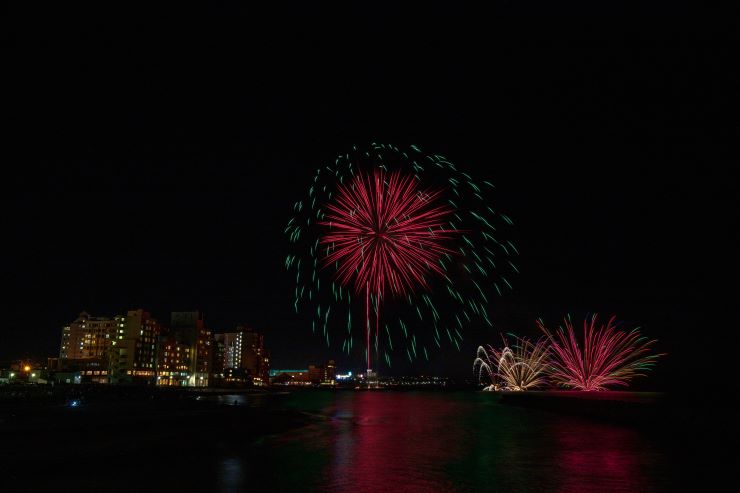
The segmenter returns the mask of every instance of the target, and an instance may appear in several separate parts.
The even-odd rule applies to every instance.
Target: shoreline
[[[90,426],[95,426],[96,420],[105,421],[97,415],[108,411],[119,416],[124,409],[128,414],[119,417],[119,423],[134,426],[137,415],[142,420],[158,421],[165,425],[168,420],[184,419],[186,415],[198,416],[204,420],[221,419],[222,414],[228,419],[240,412],[248,422],[274,421],[270,428],[280,429],[278,415],[283,415],[288,430],[298,423],[307,424],[307,416],[297,411],[287,411],[276,406],[268,412],[265,408],[251,408],[247,405],[234,405],[219,397],[227,395],[273,399],[279,396],[317,391],[342,392],[465,392],[480,393],[502,405],[529,408],[627,424],[664,426],[685,414],[688,408],[685,403],[676,407],[675,397],[663,392],[644,392],[614,391],[584,392],[561,390],[514,392],[490,392],[461,388],[383,388],[377,389],[285,387],[248,388],[170,388],[139,386],[70,386],[53,387],[7,386],[0,388],[0,431],[10,431],[17,425],[33,432],[32,420],[46,421],[61,426],[74,425],[75,415],[89,415]],[[259,426],[249,432],[248,426],[240,428],[239,433],[258,436]],[[207,432],[208,425],[199,425]],[[48,428],[42,423],[37,423],[43,428]]]
[[[3,438],[3,446],[0,450],[0,459],[12,476],[14,470],[21,472],[27,468],[27,458],[38,455],[39,447],[43,447],[44,455],[55,459],[44,466],[63,476],[65,470],[75,467],[80,462],[104,468],[106,464],[134,457],[144,458],[154,464],[163,457],[195,450],[204,456],[234,453],[254,445],[266,438],[308,426],[316,422],[317,418],[299,410],[283,409],[277,406],[251,407],[247,405],[233,405],[195,397],[181,398],[173,395],[168,398],[145,398],[129,399],[91,398],[76,406],[50,401],[44,403],[17,401],[0,408],[0,434]],[[20,475],[15,479],[22,480],[24,476]]]

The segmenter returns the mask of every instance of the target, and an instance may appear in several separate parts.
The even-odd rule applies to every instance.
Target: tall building
[[[336,382],[336,365],[334,360],[329,360],[325,367],[324,380],[325,382],[332,383]]]
[[[212,357],[211,372],[212,379],[211,384],[218,383],[223,379],[226,359],[226,346],[224,340],[225,339],[224,334],[214,334],[213,337],[211,353]]]
[[[206,328],[202,314],[199,310],[190,312],[172,312],[170,333],[178,343],[191,347],[189,370],[189,386],[208,386],[211,369],[211,331]]]
[[[73,322],[63,328],[60,347],[60,357],[58,363],[59,370],[79,371],[82,379],[87,382],[102,383],[109,383],[109,358],[117,332],[118,323],[116,318],[94,317],[83,311]]]
[[[323,381],[324,377],[324,370],[323,366],[319,365],[309,365],[308,368],[307,377],[310,382],[314,384],[319,384]]]
[[[62,334],[61,338],[59,358],[62,359],[69,359],[70,345],[71,326],[67,325],[62,328]]]
[[[153,318],[149,312],[142,309],[128,311],[126,317],[119,317],[117,321],[117,335],[110,353],[110,368],[112,380],[119,383],[126,382],[142,382],[153,383],[156,377],[157,349],[161,328],[158,322]]]
[[[223,365],[224,369],[229,369],[238,368],[238,363],[241,357],[240,352],[240,343],[237,347],[237,332],[227,333],[219,334],[222,336],[224,349],[223,348],[224,356]],[[236,351],[239,350],[239,355]]]
[[[260,366],[264,351],[264,336],[250,328],[242,326],[238,326],[236,330],[236,349],[234,357],[235,367],[251,370],[254,375],[259,373]]]
[[[336,382],[336,368],[334,360],[330,360],[324,365],[308,365],[307,378],[311,383],[319,385],[334,385]]]
[[[114,318],[100,317],[93,317],[83,311],[69,326],[65,326],[62,330],[62,346],[60,350],[60,358],[69,359],[87,359],[92,358],[107,359],[109,350],[116,335],[117,323]]]
[[[239,325],[234,332],[222,334],[224,349],[224,371],[227,381],[250,382],[256,385],[269,385],[269,355],[264,347],[264,336],[251,328]]]
[[[191,384],[192,347],[180,341],[175,336],[170,334],[162,338],[160,342],[160,353],[158,359],[157,374],[157,385],[168,386],[186,386]]]

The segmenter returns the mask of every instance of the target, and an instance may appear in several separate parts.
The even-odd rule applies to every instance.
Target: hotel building
[[[109,360],[112,344],[116,336],[120,318],[93,317],[84,310],[72,323],[62,328],[59,363],[60,369],[80,371],[82,380],[97,383],[109,383]]]
[[[110,354],[110,361],[111,381],[117,383],[124,383],[141,382],[152,383],[156,380],[157,352],[161,327],[148,311],[139,309],[128,311],[126,317],[119,317],[116,338],[112,343]]]
[[[172,312],[170,334],[177,343],[190,348],[190,359],[188,367],[190,386],[208,386],[211,369],[211,343],[212,335],[210,330],[206,328],[203,315],[199,310],[189,312]]]
[[[269,356],[264,347],[264,335],[250,328],[243,326],[238,326],[235,332],[220,334],[220,338],[223,342],[224,363],[223,364],[225,381],[235,383],[251,383],[258,386],[269,384]]]

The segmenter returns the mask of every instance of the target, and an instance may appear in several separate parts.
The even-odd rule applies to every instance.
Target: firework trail
[[[482,384],[484,380],[483,375],[485,373],[490,385],[482,389],[491,391],[500,389],[500,384],[496,369],[497,365],[493,347],[489,345],[487,350],[483,346],[479,346],[476,352],[476,357],[473,364],[473,371],[477,373],[478,381]]]
[[[610,318],[607,324],[596,327],[597,314],[583,321],[583,337],[580,344],[569,316],[564,319],[565,328],[559,327],[554,334],[549,331],[541,320],[537,323],[550,341],[552,357],[551,379],[560,386],[584,391],[605,390],[610,386],[627,386],[631,379],[638,376],[644,376],[643,371],[651,369],[661,354],[648,354],[651,347],[656,341],[641,336],[637,328],[628,332],[617,330],[614,316]]]
[[[447,341],[459,350],[464,326],[473,322],[491,325],[490,306],[494,297],[512,288],[508,276],[518,271],[511,258],[519,253],[505,235],[512,222],[510,218],[492,207],[486,198],[495,188],[489,181],[477,182],[443,156],[424,154],[416,145],[403,149],[391,145],[374,144],[337,156],[334,162],[317,170],[306,196],[293,204],[294,215],[284,229],[292,248],[285,260],[285,267],[296,276],[293,302],[296,313],[302,308],[313,312],[312,331],[321,333],[328,346],[337,338],[348,355],[364,343],[369,369],[371,346],[390,367],[393,350],[402,350],[410,362],[422,357],[428,360],[431,348],[439,348]]]
[[[547,346],[548,340],[542,337],[534,343],[525,338],[515,338],[515,345],[509,346],[505,338],[503,338],[503,349],[499,350],[489,345],[487,351],[482,345],[478,348],[474,365],[474,371],[478,369],[478,378],[482,381],[484,370],[491,384],[483,390],[501,390],[520,391],[529,390],[544,385],[547,381],[549,351]]]

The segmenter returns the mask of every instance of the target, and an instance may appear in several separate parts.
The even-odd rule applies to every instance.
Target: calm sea
[[[218,399],[256,406],[281,406],[303,410],[319,417],[315,424],[265,439],[239,453],[218,458],[209,474],[216,478],[217,491],[248,491],[251,485],[262,484],[275,491],[378,492],[466,492],[489,491],[512,492],[596,492],[675,491],[669,448],[660,437],[644,429],[499,404],[494,394],[469,392],[333,392],[311,391],[282,396],[253,397],[227,396]]]
[[[634,492],[675,491],[683,488],[676,480],[669,437],[655,430],[500,404],[495,394],[470,391],[343,391],[305,390],[284,394],[211,396],[199,398],[207,402],[150,399],[89,402],[76,407],[37,409],[30,405],[0,420],[0,491],[107,492],[353,492]],[[308,423],[285,431],[285,419]],[[215,406],[207,401],[216,401],[230,406]]]

